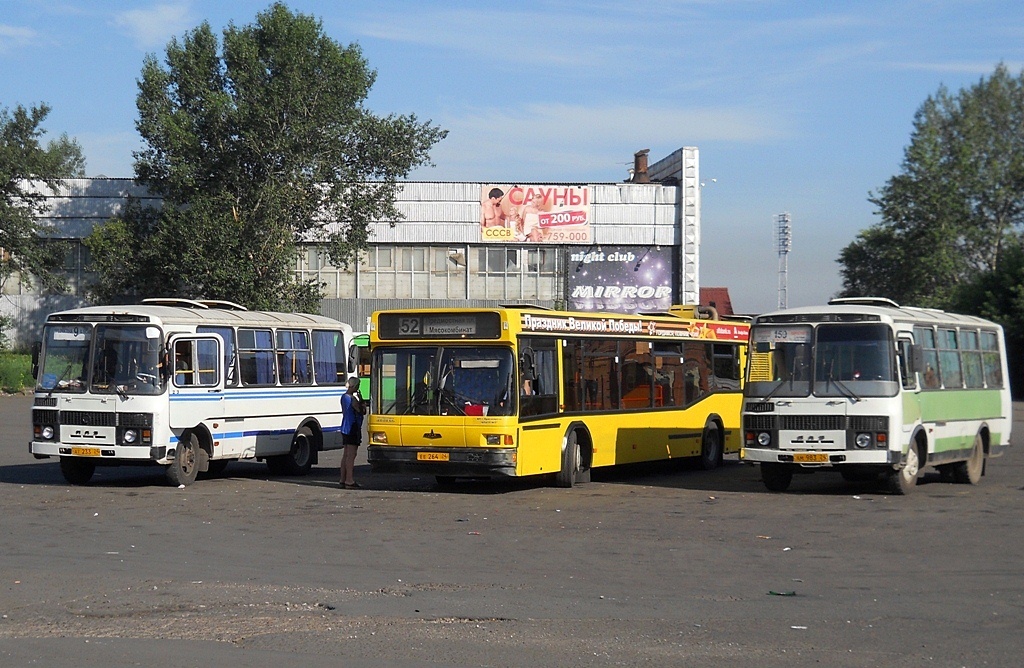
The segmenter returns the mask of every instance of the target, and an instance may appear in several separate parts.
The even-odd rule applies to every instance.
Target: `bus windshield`
[[[516,397],[513,372],[513,356],[510,348],[495,346],[435,347],[383,348],[375,351],[372,365],[377,374],[374,412],[387,415],[510,415],[514,414]]]
[[[753,346],[746,395],[752,397],[802,397],[812,395],[823,397],[845,397],[856,401],[863,397],[893,396],[898,390],[894,343],[891,328],[882,323],[825,323],[813,328],[809,325],[763,325],[754,327],[751,336]]]
[[[95,393],[141,394],[146,395],[161,394],[165,387],[166,377],[159,372],[161,335],[158,327],[141,325],[97,325],[95,333],[95,344],[93,348],[90,390]]]
[[[89,360],[91,353],[92,325],[79,324],[55,324],[44,326],[44,345],[43,357],[40,361],[40,371],[37,381],[37,390],[49,392],[66,392],[85,393],[88,378]]]
[[[141,325],[92,325],[62,324],[47,324],[44,330],[45,345],[37,389],[48,392],[65,392],[84,393],[87,388],[93,393],[131,395],[155,395],[164,392],[166,380],[159,372],[161,333],[157,327]]]

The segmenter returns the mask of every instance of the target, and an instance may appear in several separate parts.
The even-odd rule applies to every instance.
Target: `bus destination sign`
[[[494,339],[500,336],[500,319],[497,313],[475,313],[443,314],[427,313],[381,313],[379,317],[379,338],[384,339]]]

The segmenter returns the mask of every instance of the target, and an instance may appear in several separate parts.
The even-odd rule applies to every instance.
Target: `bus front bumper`
[[[516,475],[517,452],[515,448],[477,448],[455,447],[439,448],[391,446],[368,446],[367,451],[368,462],[374,472],[400,473],[416,473],[432,475],[459,477],[512,477]]]
[[[72,446],[68,444],[54,441],[31,441],[29,445],[30,452],[38,459],[53,457],[64,457],[71,456],[95,459],[97,464],[120,462],[136,464],[154,462],[160,464],[169,464],[173,457],[173,449],[168,458],[168,449],[163,446],[112,446],[106,445]]]
[[[740,452],[740,460],[746,462],[759,462],[794,464],[810,468],[846,465],[878,465],[897,466],[902,462],[901,452],[886,450],[849,450],[827,451],[801,451],[755,448],[743,448]]]

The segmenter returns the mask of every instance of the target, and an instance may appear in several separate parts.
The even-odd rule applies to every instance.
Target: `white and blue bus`
[[[59,457],[62,474],[71,484],[86,484],[99,466],[144,464],[165,466],[167,481],[177,485],[190,485],[200,473],[220,474],[231,460],[264,460],[273,474],[304,475],[316,463],[319,451],[340,448],[341,399],[348,377],[357,371],[351,326],[323,316],[252,311],[228,302],[153,298],[138,305],[90,307],[54,313],[48,317],[33,361],[36,384],[32,413],[33,436],[29,451],[38,458]]]
[[[934,466],[950,481],[974,484],[982,477],[987,459],[1002,454],[1010,442],[1012,410],[1003,330],[998,324],[978,317],[920,308],[902,307],[889,300],[874,298],[841,298],[822,306],[796,308],[759,315],[752,323],[742,419],[744,436],[741,460],[760,464],[763,482],[772,491],[786,491],[794,474],[826,470],[838,471],[848,480],[881,479],[894,494],[912,492],[926,466]]]

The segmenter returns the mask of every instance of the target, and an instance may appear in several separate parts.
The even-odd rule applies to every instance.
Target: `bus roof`
[[[764,313],[755,317],[754,325],[772,320],[779,322],[783,319],[793,322],[815,322],[822,318],[816,316],[852,315],[861,314],[878,316],[881,321],[920,324],[937,324],[1000,327],[997,323],[977,316],[952,313],[937,309],[903,306],[887,300],[867,298],[838,299],[824,305],[791,308]],[[787,320],[790,318],[798,318],[798,320]]]
[[[276,327],[325,327],[352,331],[349,325],[325,316],[309,314],[210,308],[193,308],[173,306],[144,304],[138,305],[93,306],[51,313],[46,322],[126,322],[122,319],[109,320],[103,316],[143,316],[154,324],[177,325],[220,325]]]

